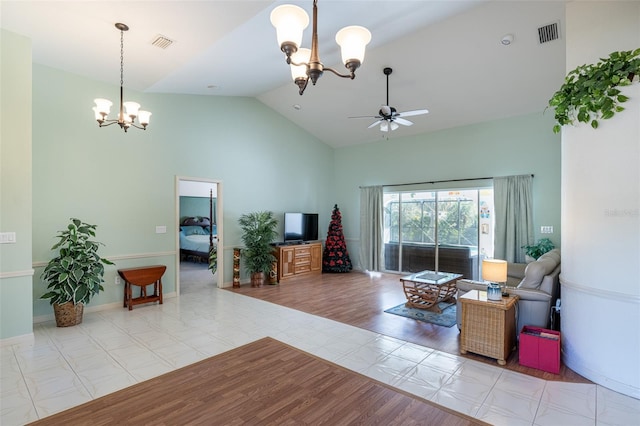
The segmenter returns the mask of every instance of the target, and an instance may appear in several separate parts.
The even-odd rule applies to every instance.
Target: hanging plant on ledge
[[[553,128],[554,133],[559,133],[562,126],[577,122],[590,123],[594,129],[598,128],[600,119],[610,119],[616,113],[624,110],[622,103],[626,102],[629,98],[621,93],[618,87],[631,85],[636,76],[640,75],[640,48],[633,51],[612,52],[607,59],[601,58],[599,62],[595,64],[582,65],[569,72],[565,78],[565,82],[549,101],[549,107],[555,108],[555,115],[556,123]]]

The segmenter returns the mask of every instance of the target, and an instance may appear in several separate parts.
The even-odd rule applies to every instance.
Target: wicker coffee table
[[[460,346],[460,354],[471,352],[497,359],[498,364],[505,365],[510,352],[516,347],[516,332],[515,309],[518,296],[503,297],[500,301],[487,300],[487,291],[472,290],[459,297],[462,309],[462,316]]]
[[[405,295],[407,299],[406,306],[415,308],[432,310],[436,312],[441,312],[438,306],[438,302],[449,301],[455,301],[456,286],[456,282],[462,275],[453,273],[429,271],[422,271],[401,278]]]

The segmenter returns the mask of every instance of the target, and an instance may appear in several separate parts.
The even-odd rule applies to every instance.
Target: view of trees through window
[[[439,192],[437,201],[438,227],[438,239],[440,244],[478,246],[478,214],[477,191],[453,191],[451,192]],[[436,216],[436,192],[402,194],[402,242],[435,244]],[[400,199],[394,200],[395,196],[385,203],[385,228],[388,229],[389,241],[399,242]],[[387,195],[401,195],[396,193]]]
[[[423,191],[411,192],[389,192],[384,194],[384,241],[387,247],[394,244],[400,247],[400,252],[394,251],[392,255],[389,251],[386,255],[399,256],[403,244],[462,246],[469,247],[477,254],[481,247],[484,254],[485,247],[492,246],[492,236],[489,232],[491,225],[492,189],[473,189],[471,190]],[[390,264],[395,265],[399,262],[395,261]],[[478,229],[482,224],[482,230]]]

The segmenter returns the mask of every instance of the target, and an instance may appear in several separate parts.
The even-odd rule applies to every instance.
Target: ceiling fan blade
[[[347,118],[352,119],[358,119],[363,118],[372,119],[370,118],[377,119],[382,119],[382,117],[378,115],[377,116],[373,116],[367,115],[369,116],[352,116]]]
[[[397,116],[394,120],[395,123],[401,124],[405,126],[410,126],[413,124],[412,122],[402,118],[398,117]]]
[[[405,117],[418,115],[427,114],[430,112],[426,109],[422,109],[420,110],[415,110],[397,113],[397,117]]]
[[[382,122],[384,122],[384,120],[378,120],[372,123],[372,124],[368,126],[368,129],[375,127],[376,125]]]

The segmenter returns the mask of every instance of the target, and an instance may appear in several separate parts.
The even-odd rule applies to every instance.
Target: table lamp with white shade
[[[507,263],[505,260],[495,259],[482,259],[482,279],[489,282],[487,289],[487,296],[488,300],[498,301],[502,299],[503,293],[501,289],[501,283],[506,283],[507,279]]]

